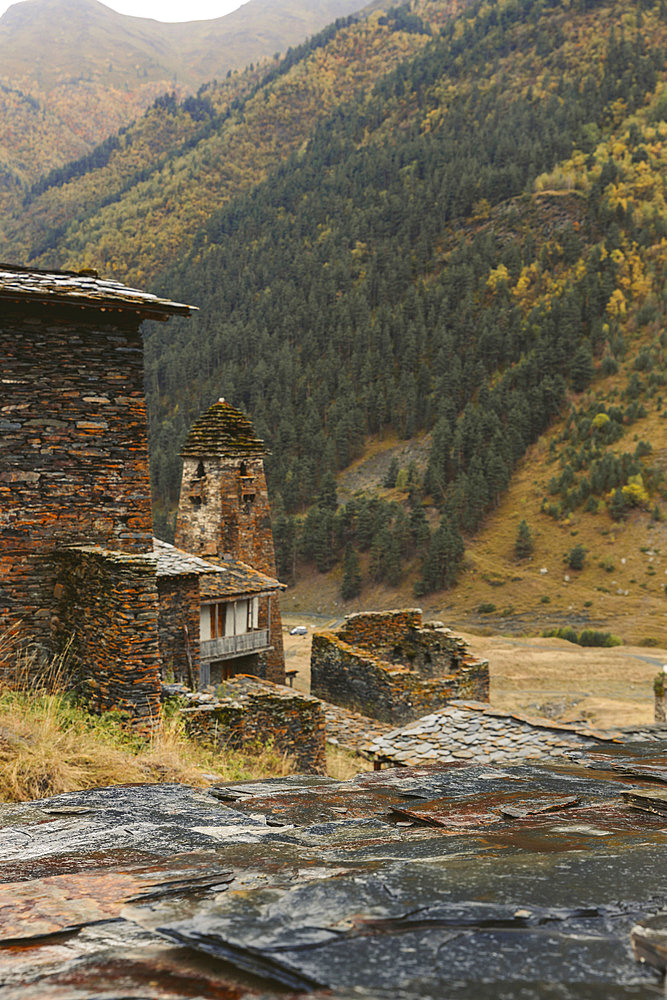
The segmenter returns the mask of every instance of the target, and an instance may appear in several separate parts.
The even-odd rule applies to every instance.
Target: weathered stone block
[[[325,718],[320,703],[315,699],[251,677],[238,676],[221,686],[219,695],[214,702],[206,702],[196,698],[192,699],[191,706],[182,710],[188,732],[193,737],[218,747],[224,753],[225,748],[242,749],[254,744],[262,747],[270,740],[277,751],[288,754],[294,758],[299,769],[306,773],[326,773],[325,736]]]

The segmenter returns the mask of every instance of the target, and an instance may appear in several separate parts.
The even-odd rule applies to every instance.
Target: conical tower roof
[[[181,452],[181,456],[198,458],[204,456],[233,457],[247,455],[264,455],[266,451],[263,441],[255,436],[254,428],[250,419],[221,398],[207,410],[193,425]]]

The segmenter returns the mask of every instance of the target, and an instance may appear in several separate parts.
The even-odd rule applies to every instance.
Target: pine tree
[[[341,595],[344,600],[349,600],[359,594],[361,590],[362,578],[358,556],[354,547],[350,543],[345,548],[344,563],[344,573],[341,588]]]
[[[515,554],[518,559],[524,559],[529,557],[534,551],[534,545],[532,535],[529,527],[525,519],[520,522],[514,548]]]
[[[394,456],[391,460],[389,467],[383,481],[383,486],[390,489],[395,487],[399,470],[399,466],[398,459]]]

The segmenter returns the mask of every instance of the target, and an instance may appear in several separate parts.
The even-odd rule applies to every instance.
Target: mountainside
[[[157,105],[89,170],[77,164],[34,189],[11,236],[40,262],[95,265],[201,307],[197,318],[147,332],[147,385],[157,522],[166,531],[180,481],[177,449],[193,419],[220,394],[248,411],[272,452],[267,469],[276,504],[276,541],[282,577],[307,582],[331,606],[335,597],[373,604],[413,590],[428,603],[441,588],[473,618],[522,612],[561,625],[577,611],[579,627],[625,614],[633,638],[652,638],[649,622],[664,636],[662,556],[667,438],[664,414],[667,283],[667,4],[662,0],[508,0],[468,4],[415,0],[410,5],[329,29],[278,64],[202,90],[192,105]]]
[[[335,19],[364,6],[356,0],[251,0],[229,15],[209,21],[166,23],[119,14],[95,0],[26,0],[9,8],[0,21],[0,179],[7,186],[31,183],[48,170],[89,152],[93,147],[136,117],[160,94],[176,89],[183,96],[203,83],[292,46]]]
[[[394,65],[429,40],[425,32],[400,30],[394,19],[380,25],[381,14],[371,15],[368,20],[342,19],[288,53],[285,58],[200,89],[198,95],[181,104],[163,99],[120,137],[93,151],[89,157],[43,177],[11,212],[5,214],[4,239],[14,255],[43,264],[81,266],[82,262],[141,284],[151,279],[223,203],[257,183],[309,138],[316,123],[345,101],[368,89]],[[452,1],[443,7],[456,8]]]

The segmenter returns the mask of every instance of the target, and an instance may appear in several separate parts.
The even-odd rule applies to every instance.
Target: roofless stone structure
[[[210,407],[194,424],[182,450],[183,472],[176,531],[176,546],[225,565],[235,561],[247,564],[270,578],[276,578],[276,571],[269,500],[263,462],[266,451],[264,444],[256,435],[251,421],[222,398]],[[270,647],[261,653],[258,663],[250,669],[239,657],[232,668],[222,666],[223,661],[210,660],[211,682],[229,675],[229,671],[252,672],[277,683],[284,683],[285,675],[281,618],[277,601],[269,593],[259,596],[257,629],[267,630]],[[212,613],[208,622],[202,617],[202,643],[225,639],[226,619]],[[205,599],[213,607],[215,594]]]

